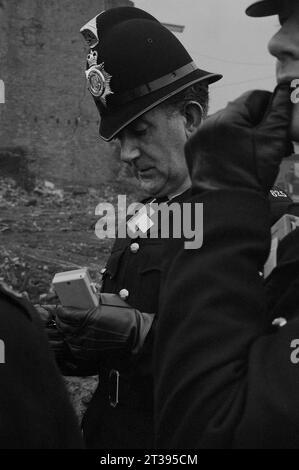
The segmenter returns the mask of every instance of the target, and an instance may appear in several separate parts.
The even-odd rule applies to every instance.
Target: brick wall
[[[71,182],[98,186],[103,182],[114,180],[119,171],[119,164],[116,151],[114,147],[101,141],[98,135],[99,118],[91,97],[86,89],[84,73],[87,51],[84,41],[79,32],[81,26],[105,8],[133,4],[124,0],[0,0],[0,79],[4,80],[6,87],[6,103],[0,105],[0,147],[15,147],[23,149],[32,171],[39,177],[62,183]]]

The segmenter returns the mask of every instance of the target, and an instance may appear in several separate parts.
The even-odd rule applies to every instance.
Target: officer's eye
[[[279,22],[280,26],[284,26],[282,25],[292,16],[294,9],[293,11],[293,6],[289,6],[289,7],[284,9],[284,10],[279,13]]]
[[[147,128],[145,127],[143,128],[138,128],[132,129],[132,133],[136,136],[144,136],[146,134],[147,130]]]

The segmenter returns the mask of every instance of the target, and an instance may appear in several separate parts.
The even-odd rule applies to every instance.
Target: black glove
[[[208,118],[186,145],[186,157],[193,185],[194,192],[221,189],[249,189],[261,191],[267,193],[272,187],[277,177],[281,160],[293,153],[293,147],[289,135],[289,131],[292,108],[289,85],[277,86],[273,96],[270,92],[262,91],[255,91],[244,94],[236,100],[228,104],[227,108]]]
[[[35,308],[38,313],[43,326],[47,335],[50,348],[55,357],[57,363],[61,371],[65,375],[93,375],[95,371],[92,373],[85,367],[80,370],[77,362],[74,358],[70,349],[66,341],[65,340],[63,332],[58,328],[56,322],[58,306],[48,305],[43,306],[39,305],[35,305]]]
[[[120,352],[129,351],[135,354],[140,350],[143,345],[154,319],[154,315],[143,313],[133,308],[124,301],[117,294],[100,294],[99,298],[100,302],[99,306],[88,310],[84,310],[59,306],[55,308],[55,318],[56,328],[71,352],[74,358],[81,364],[86,363],[95,364],[110,351],[118,351]],[[51,328],[47,327],[48,335],[52,347],[57,350],[56,338],[51,333]]]

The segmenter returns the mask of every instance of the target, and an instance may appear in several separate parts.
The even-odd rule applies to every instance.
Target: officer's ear
[[[201,124],[203,120],[204,112],[202,107],[199,102],[193,101],[189,101],[185,104],[183,112],[185,120],[185,129],[188,140],[190,136],[198,129]]]

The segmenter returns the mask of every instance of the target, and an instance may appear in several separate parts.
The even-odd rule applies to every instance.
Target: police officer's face
[[[187,140],[186,126],[185,119],[179,112],[169,113],[162,105],[150,111],[135,121],[118,134],[117,139],[119,141],[121,149],[121,159],[132,166],[136,177],[138,178],[141,188],[148,194],[155,197],[176,194],[181,190],[185,190],[190,184],[189,175],[184,155],[184,146]]]
[[[269,44],[269,52],[277,58],[277,77],[278,83],[289,82],[295,79],[299,78],[299,4],[298,0],[288,0],[284,2],[279,15],[281,26],[280,30],[274,35]]]
[[[269,52],[277,58],[277,79],[278,83],[291,82],[295,79],[299,79],[299,4],[298,0],[285,0],[279,14],[279,18],[281,25],[280,29],[269,42]],[[294,104],[291,123],[290,131],[293,140],[299,142],[299,104]]]

